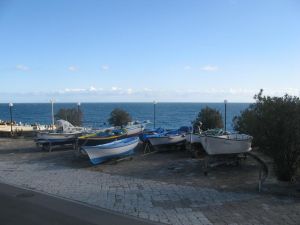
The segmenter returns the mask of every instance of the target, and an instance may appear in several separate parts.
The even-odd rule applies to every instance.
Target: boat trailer
[[[267,164],[260,158],[257,155],[250,152],[246,152],[248,153],[233,154],[227,155],[206,155],[204,158],[203,164],[204,174],[206,177],[208,174],[209,168],[211,168],[222,165],[236,165],[236,166],[240,165],[241,161],[246,159],[248,156],[254,159],[259,165],[258,186],[258,191],[261,192],[263,183],[264,183],[268,176],[269,172]]]

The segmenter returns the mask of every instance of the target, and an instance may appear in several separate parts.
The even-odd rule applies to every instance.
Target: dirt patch
[[[208,176],[204,176],[203,165],[203,159],[198,159],[192,158],[190,153],[186,151],[176,149],[147,155],[143,155],[143,150],[140,144],[135,155],[125,160],[118,162],[112,161],[96,166],[92,165],[87,158],[77,158],[71,148],[58,147],[52,152],[48,152],[36,147],[33,139],[25,138],[12,139],[8,138],[0,138],[0,161],[13,161],[16,165],[20,163],[43,163],[47,169],[57,169],[61,167],[79,168],[95,171],[103,172],[114,175],[119,175],[161,181],[169,183],[199,187],[204,187],[227,191],[256,192],[257,194],[259,169],[257,162],[249,157],[238,166],[226,165],[216,167],[209,170]],[[271,194],[300,197],[299,181],[292,184],[284,182],[278,182],[270,169],[270,174],[266,182],[263,187],[264,193]],[[271,170],[272,167],[271,160],[264,158]]]

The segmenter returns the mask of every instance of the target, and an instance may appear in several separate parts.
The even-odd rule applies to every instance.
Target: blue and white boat
[[[116,141],[115,141],[105,144],[93,146],[83,146],[82,148],[84,152],[88,155],[92,164],[99,164],[110,159],[123,157],[126,156],[133,154],[134,152],[135,147],[137,146],[139,142],[139,138],[137,137],[131,137]]]
[[[148,130],[144,130],[144,132],[139,136],[141,141],[146,142],[147,142],[149,137],[152,137],[157,136],[166,132],[164,128],[159,127],[159,128]]]
[[[176,130],[173,130],[159,134],[154,135],[150,136],[147,137],[152,146],[172,145],[180,145],[185,143],[186,141],[186,134],[190,132],[190,128],[185,126],[180,128]]]

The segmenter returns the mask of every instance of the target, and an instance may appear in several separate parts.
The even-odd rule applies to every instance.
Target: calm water
[[[133,119],[142,121],[145,120],[149,120],[153,121],[153,116],[154,108],[152,103],[82,103],[81,106],[84,116],[84,126],[93,127],[101,127],[105,123],[106,123],[110,113],[114,108],[118,107],[124,109],[130,113]],[[191,120],[194,120],[201,108],[208,106],[217,109],[224,115],[224,103],[158,103],[156,106],[156,127],[160,126],[166,128],[177,128],[184,125],[190,125]],[[13,120],[19,122],[32,124],[36,122],[42,124],[51,124],[51,104],[47,103],[15,103],[13,109]],[[238,114],[250,105],[247,103],[227,103],[227,126],[229,130],[232,130],[232,118]],[[9,109],[8,104],[0,104],[0,120],[10,120]],[[56,112],[61,108],[68,108],[77,107],[76,103],[58,103],[54,104],[54,112]]]

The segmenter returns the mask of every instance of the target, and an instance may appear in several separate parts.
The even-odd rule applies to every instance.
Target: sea
[[[83,112],[83,125],[87,127],[98,128],[108,126],[108,119],[112,110],[116,108],[121,108],[127,111],[131,115],[134,120],[144,121],[149,119],[152,123],[148,125],[148,128],[153,128],[154,124],[154,108],[155,110],[155,127],[162,127],[168,129],[173,129],[178,128],[181,126],[189,126],[193,120],[194,120],[201,109],[207,106],[218,110],[222,113],[224,122],[225,107],[224,103],[158,103],[154,105],[153,103],[81,103],[80,108]],[[15,103],[12,108],[12,113],[13,121],[20,122],[24,124],[32,124],[36,123],[43,124],[51,124],[52,119],[51,114],[51,103]],[[226,118],[226,126],[229,131],[233,131],[233,118],[238,115],[249,106],[249,103],[227,103]],[[0,120],[9,121],[10,119],[10,112],[8,104],[0,103]],[[54,114],[61,108],[77,108],[77,103],[54,103]]]

